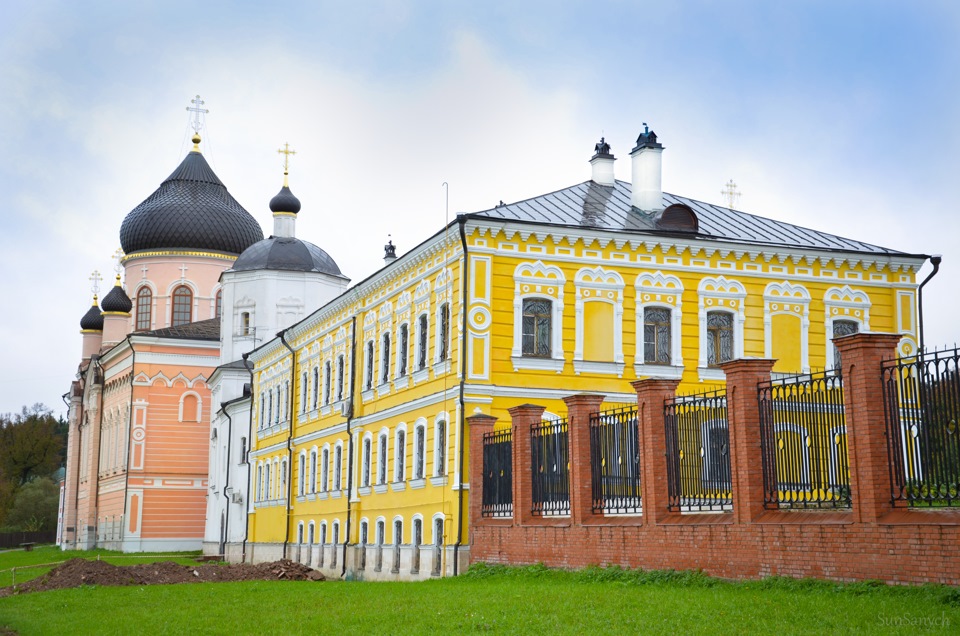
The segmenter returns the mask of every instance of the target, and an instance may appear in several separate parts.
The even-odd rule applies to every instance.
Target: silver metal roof
[[[552,193],[474,213],[467,216],[561,226],[586,227],[618,232],[665,234],[676,235],[677,231],[667,231],[655,225],[655,214],[644,214],[631,206],[631,183],[617,181],[615,186],[603,186],[589,181]],[[675,195],[663,193],[664,207],[677,203],[689,206],[697,216],[699,224],[698,238],[719,239],[747,244],[892,255],[905,255],[902,252],[759,216]]]

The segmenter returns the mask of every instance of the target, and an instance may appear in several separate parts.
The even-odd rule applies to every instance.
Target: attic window
[[[696,215],[689,206],[682,204],[673,204],[666,208],[661,214],[657,222],[657,226],[661,229],[668,230],[686,232],[698,232],[698,220]]]

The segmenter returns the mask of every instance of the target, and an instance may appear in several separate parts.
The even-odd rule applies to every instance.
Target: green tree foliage
[[[50,477],[43,477],[32,480],[20,487],[16,494],[13,505],[7,515],[6,526],[27,532],[56,529],[59,500],[59,486]]]
[[[66,438],[66,427],[54,417],[51,410],[41,404],[36,404],[29,408],[24,407],[19,414],[0,415],[0,479],[5,479],[17,486],[22,486],[32,479],[52,475],[62,463],[64,454]]]

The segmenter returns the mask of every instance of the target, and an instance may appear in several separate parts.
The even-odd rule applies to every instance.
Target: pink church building
[[[123,274],[98,305],[97,300],[81,320],[82,357],[70,394],[68,449],[60,543],[64,549],[110,548],[128,551],[201,549],[208,483],[208,455],[212,409],[209,379],[220,363],[220,321],[223,304],[220,277],[246,248],[263,239],[262,229],[250,214],[233,199],[199,151],[200,136],[195,136],[193,149],[158,189],[125,217],[120,230]]]

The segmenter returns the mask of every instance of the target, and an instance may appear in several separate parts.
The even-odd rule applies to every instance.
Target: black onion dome
[[[271,236],[251,246],[240,255],[231,268],[232,271],[277,270],[323,273],[342,277],[340,269],[333,259],[322,249],[311,243],[292,237],[275,237]]]
[[[166,249],[198,249],[240,254],[249,246],[263,239],[262,229],[256,221],[228,192],[226,188],[209,166],[200,152],[193,150],[155,192],[127,215],[120,229],[121,247],[126,254],[147,250]]]
[[[288,186],[284,185],[279,193],[270,200],[269,207],[272,212],[283,212],[298,213],[301,208],[301,203],[297,197],[292,193]]]
[[[103,312],[114,312],[129,313],[132,308],[132,302],[118,282],[104,298],[100,305]]]
[[[92,305],[80,320],[80,326],[82,330],[97,331],[102,331],[104,321],[101,313],[101,309],[98,305],[96,297],[94,295],[94,301]]]

